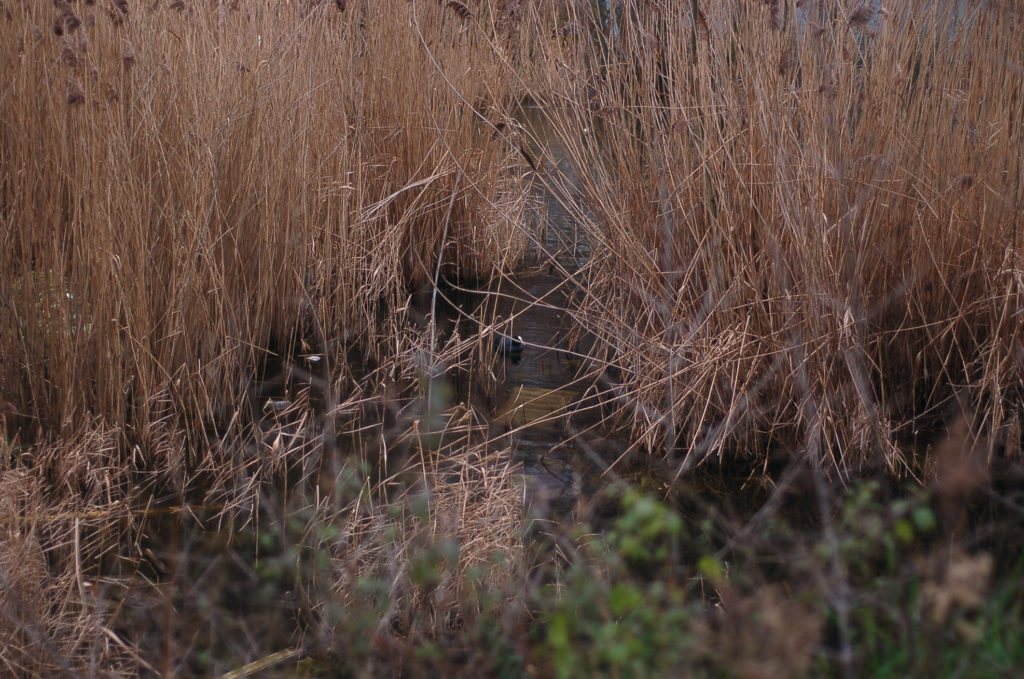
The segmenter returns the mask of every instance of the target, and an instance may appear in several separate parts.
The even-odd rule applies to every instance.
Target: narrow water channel
[[[463,307],[473,310],[461,319],[460,333],[471,334],[482,328],[495,328],[503,337],[521,337],[525,346],[520,356],[498,356],[493,371],[496,382],[488,385],[488,393],[469,394],[471,401],[484,406],[491,423],[490,436],[495,446],[509,447],[524,470],[528,509],[533,516],[561,518],[570,514],[580,494],[593,485],[597,470],[594,464],[583,461],[582,448],[593,448],[600,418],[593,395],[597,379],[579,358],[586,353],[588,340],[573,329],[569,309],[590,253],[586,239],[572,215],[545,182],[537,182],[538,201],[542,206],[535,242],[531,245],[513,276],[497,280],[484,289],[465,293]],[[542,173],[556,174],[572,183],[571,170],[540,109],[525,107],[519,116]]]

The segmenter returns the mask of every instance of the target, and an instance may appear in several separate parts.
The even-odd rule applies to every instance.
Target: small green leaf
[[[548,627],[548,643],[557,650],[569,647],[569,625],[567,615],[562,611],[556,611],[551,617]]]
[[[640,606],[642,602],[643,596],[632,584],[620,583],[613,586],[609,593],[609,607],[613,615],[620,616]]]
[[[894,532],[896,536],[901,542],[908,543],[912,542],[914,538],[914,531],[912,523],[906,519],[902,519],[897,521],[894,527]]]
[[[920,532],[932,532],[936,526],[936,519],[934,514],[929,507],[922,506],[915,509],[912,514],[914,524]]]
[[[724,577],[724,570],[720,561],[715,557],[711,555],[704,555],[698,562],[697,566],[698,570],[703,576],[707,578],[715,585],[720,585]]]

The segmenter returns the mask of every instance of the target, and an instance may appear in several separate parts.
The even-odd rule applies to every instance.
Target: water
[[[574,219],[550,189],[538,182],[538,201],[543,207],[536,230],[539,236],[526,253],[515,276],[497,281],[487,288],[467,294],[463,308],[473,309],[460,328],[464,335],[490,328],[509,336],[521,335],[526,345],[521,357],[496,357],[491,392],[470,395],[489,412],[491,440],[499,447],[509,446],[525,471],[528,510],[536,517],[557,518],[571,511],[580,494],[598,482],[595,465],[582,463],[581,447],[604,447],[607,436],[595,433],[601,423],[593,400],[584,397],[595,388],[596,376],[586,370],[587,337],[569,339],[573,332],[570,310],[581,271],[591,252]],[[556,137],[550,132],[539,109],[526,107],[521,113],[521,121],[535,144],[530,150],[540,160],[539,171],[550,174],[553,169],[572,183],[572,175]]]

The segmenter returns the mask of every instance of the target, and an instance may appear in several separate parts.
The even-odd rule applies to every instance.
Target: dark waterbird
[[[494,349],[499,353],[513,360],[518,360],[521,356],[525,347],[525,343],[522,337],[518,335],[514,337],[501,334],[495,334],[492,339]]]

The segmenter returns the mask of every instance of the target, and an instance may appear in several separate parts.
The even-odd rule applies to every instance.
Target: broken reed
[[[599,20],[587,13],[555,18],[588,30],[564,31],[564,22],[535,28],[535,62],[561,67],[536,70],[535,91],[571,157],[580,223],[586,226],[596,254],[574,321],[599,337],[595,360],[612,365],[619,417],[649,449],[672,457],[679,472],[719,453],[766,460],[772,451],[803,451],[841,475],[867,468],[919,474],[925,448],[960,408],[971,412],[988,454],[1019,455],[1021,424],[1020,316],[1024,276],[1021,246],[1022,105],[1020,12],[978,8],[956,15],[949,4],[906,1],[867,15],[843,8],[798,10],[793,4],[680,3],[658,9],[627,2]]]
[[[248,380],[271,348],[281,349],[299,321],[320,326],[325,337],[356,340],[392,334],[376,311],[403,305],[407,287],[434,277],[441,256],[443,273],[483,278],[514,261],[520,241],[515,227],[525,196],[515,159],[487,123],[508,100],[505,71],[457,13],[435,2],[377,5],[280,3],[162,3],[151,9],[7,1],[0,58],[9,83],[0,106],[0,216],[4,227],[0,393],[22,416],[7,418],[27,442],[77,429],[96,420],[132,429],[132,443],[144,442],[157,400],[165,399],[194,435],[230,419]],[[370,354],[393,351],[370,341]]]

